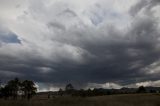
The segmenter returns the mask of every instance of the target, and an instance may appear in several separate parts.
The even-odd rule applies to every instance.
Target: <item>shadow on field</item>
[[[25,100],[15,100],[17,101],[11,100],[0,100],[0,106],[160,106],[160,95],[158,94],[124,94],[122,95],[110,95],[104,96],[88,97],[82,98],[84,97],[77,97],[65,96],[49,99],[43,99],[36,97],[29,101]]]

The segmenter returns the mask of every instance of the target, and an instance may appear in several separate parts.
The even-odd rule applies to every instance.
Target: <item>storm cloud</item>
[[[102,87],[109,87],[103,84],[111,83],[113,86],[118,87],[135,84],[139,84],[141,82],[148,82],[156,81],[156,86],[160,77],[159,73],[160,55],[160,20],[159,22],[160,15],[158,10],[160,9],[159,0],[133,0],[129,1],[123,0],[67,0],[69,1],[62,0],[58,1],[50,0],[42,1],[44,0],[24,0],[24,3],[20,0],[15,0],[11,1],[1,0],[0,3],[0,77],[4,82],[12,78],[17,77],[24,79],[31,79],[37,82],[41,86],[45,86],[40,84],[41,83],[55,85],[56,87],[64,85],[69,82],[79,85],[87,86],[91,87],[95,86]]]

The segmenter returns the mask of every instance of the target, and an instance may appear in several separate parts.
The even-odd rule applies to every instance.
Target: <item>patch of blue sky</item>
[[[90,18],[92,23],[97,26],[98,25],[104,21],[105,20],[111,21],[117,19],[121,19],[122,17],[122,15],[121,14],[114,11],[107,10],[106,12],[106,10],[104,11],[103,10],[99,11],[93,12]]]
[[[0,42],[9,43],[21,43],[21,42],[18,38],[16,34],[12,33],[0,33]]]

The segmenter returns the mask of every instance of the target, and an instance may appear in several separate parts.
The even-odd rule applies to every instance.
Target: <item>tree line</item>
[[[90,89],[90,88],[86,90],[82,89],[77,90],[77,89],[74,88],[72,84],[67,84],[64,90],[60,88],[59,91],[53,92],[49,92],[48,94],[48,98],[51,98],[53,96],[66,96],[64,95],[79,96],[83,97],[92,96],[100,96],[104,95],[119,94],[123,94],[140,93],[155,93],[160,92],[160,87],[154,88],[156,87],[149,87],[149,88],[141,86],[138,88],[130,88],[112,89],[108,89],[98,88]],[[13,99],[15,100],[19,98],[26,99],[30,100],[36,93],[37,89],[34,82],[30,80],[21,80],[17,78],[14,79],[9,81],[4,85],[2,87],[0,83],[0,98],[9,99]]]
[[[55,94],[52,95],[57,96],[55,95],[59,96],[63,96],[67,95],[76,96],[84,97],[97,96],[109,95],[118,94],[128,94],[143,93],[155,93],[160,92],[160,87],[148,87],[150,88],[142,86],[141,86],[137,88],[129,88],[113,89],[109,89],[99,88],[89,89],[91,88],[84,90],[86,89],[80,89],[78,90],[74,88],[72,84],[67,84],[64,90],[63,91],[60,87],[59,91],[53,93]],[[50,92],[48,97],[50,98],[51,97],[50,94],[51,96]],[[154,89],[156,88],[157,90]]]
[[[15,100],[19,97],[23,98],[21,99],[26,99],[30,100],[33,96],[35,94],[36,94],[37,89],[33,81],[29,80],[23,80],[23,81],[18,78],[15,78],[15,79],[8,81],[7,84],[3,85],[5,86],[0,86],[0,98],[8,99],[10,98]]]

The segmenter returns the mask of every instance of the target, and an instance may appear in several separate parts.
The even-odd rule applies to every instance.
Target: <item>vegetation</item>
[[[114,89],[110,89],[96,88],[92,89],[94,90],[88,89],[89,90],[79,89],[81,90],[74,89],[73,85],[71,84],[67,84],[64,91],[60,88],[58,92],[53,92],[51,93],[50,91],[49,96],[50,98],[52,94],[55,96],[63,96],[67,95],[74,96],[84,97],[99,96],[107,95],[120,94],[129,94],[144,93],[156,93],[160,92],[160,87],[145,87],[141,86],[138,88],[128,88]]]
[[[75,89],[72,84],[67,84],[64,90],[60,88],[59,91],[55,92],[48,92],[36,93],[37,87],[36,89],[35,85],[33,81],[26,80],[22,81],[17,78],[13,79],[15,80],[10,80],[5,86],[1,86],[0,89],[0,106],[22,106],[20,105],[27,106],[77,106],[160,106],[160,94],[158,93],[160,89],[159,87],[145,87],[141,86],[138,88],[131,88],[111,89],[106,89],[100,88],[91,90],[91,89],[86,90],[82,89],[78,90]],[[34,97],[32,96],[35,95]]]
[[[36,94],[36,91],[37,89],[34,84],[33,81],[26,80],[22,82],[21,85],[21,90],[23,91],[24,95],[23,97],[29,99],[35,94]]]
[[[145,93],[146,91],[145,87],[141,86],[140,86],[137,91],[137,93]]]
[[[104,96],[86,97],[87,98],[79,97],[65,96],[61,96],[56,98],[48,99],[47,96],[43,95],[39,96],[41,95],[34,96],[30,101],[22,100],[15,100],[17,101],[9,100],[5,100],[1,99],[0,102],[0,106],[160,106],[160,95],[158,94],[122,94],[124,95],[120,94],[122,95],[108,95]]]
[[[8,82],[5,86],[0,88],[0,97],[3,98],[7,99],[11,98],[15,100],[15,98],[16,100],[18,96],[21,96],[23,98],[27,98],[29,100],[36,92],[37,88],[35,86],[34,82],[32,81],[27,80],[23,81],[21,81],[17,78],[16,78],[13,80],[8,81]]]

